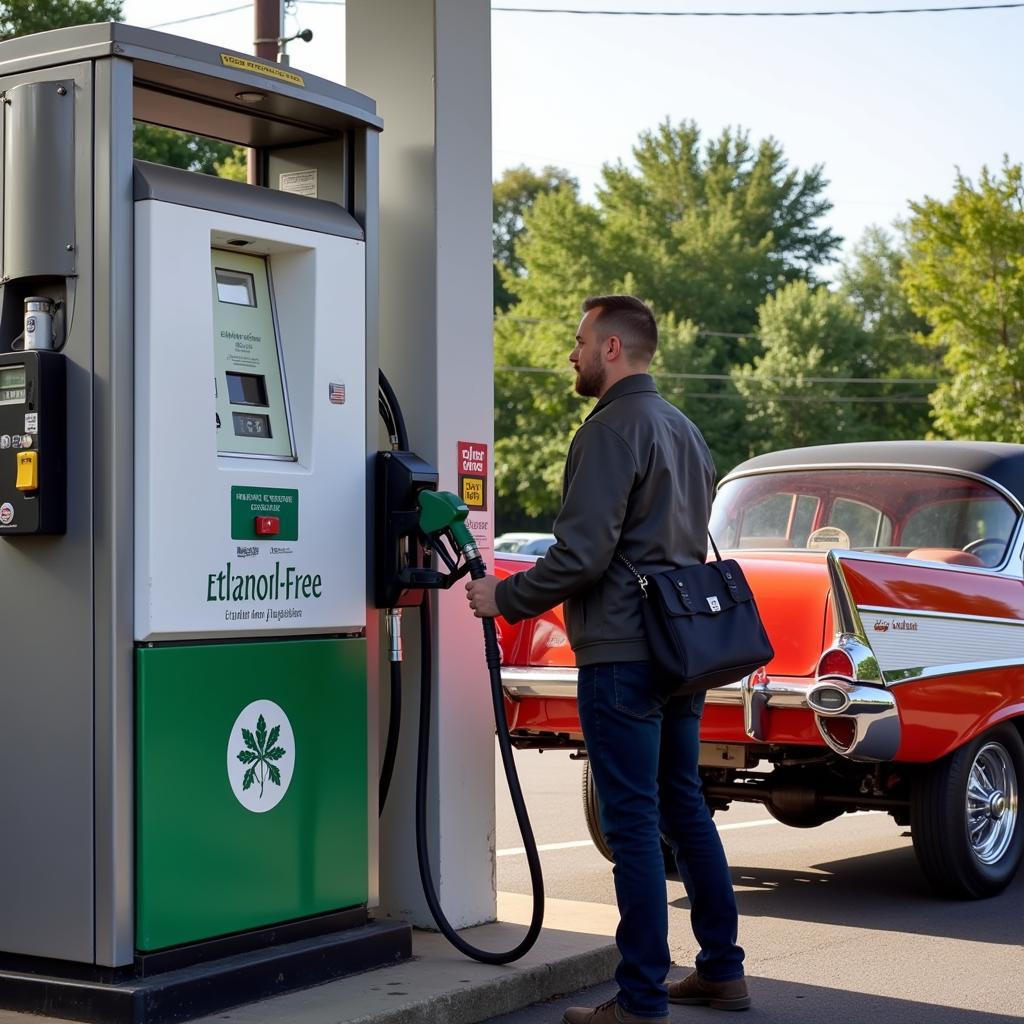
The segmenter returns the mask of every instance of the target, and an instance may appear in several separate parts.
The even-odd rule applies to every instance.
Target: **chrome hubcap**
[[[966,822],[970,844],[976,857],[984,864],[995,864],[1004,856],[1015,835],[1019,810],[1018,781],[1014,763],[1005,747],[994,742],[984,745],[976,756],[970,770],[966,800]]]

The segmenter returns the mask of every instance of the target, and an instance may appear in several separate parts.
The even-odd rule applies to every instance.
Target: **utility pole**
[[[283,0],[254,0],[254,53],[256,57],[273,62],[277,60],[279,41],[282,34],[283,20]],[[259,184],[257,151],[249,147],[247,154],[247,182],[254,185]]]
[[[254,0],[254,52],[256,57],[275,62],[278,56],[280,39],[282,35],[283,26],[282,22],[283,6],[282,0]]]

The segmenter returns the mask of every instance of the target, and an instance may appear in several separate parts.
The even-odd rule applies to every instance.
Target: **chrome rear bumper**
[[[770,742],[766,722],[766,713],[770,708],[805,710],[813,713],[821,738],[837,753],[851,760],[872,762],[890,760],[898,750],[901,732],[898,709],[893,693],[881,687],[858,685],[833,679],[819,680],[812,678],[766,678],[763,673],[756,673],[738,682],[707,691],[707,703],[714,705],[738,705],[742,707],[745,733],[755,742]],[[511,698],[576,698],[577,669],[569,667],[552,668],[503,666],[501,672],[504,689]],[[824,687],[835,687],[844,691],[847,700],[840,710],[827,708],[807,697]],[[829,727],[835,719],[847,719],[851,724],[849,743],[840,739],[838,731]]]

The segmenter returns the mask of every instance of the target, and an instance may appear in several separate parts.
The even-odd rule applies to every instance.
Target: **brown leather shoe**
[[[667,983],[669,1003],[685,1005],[706,1005],[718,1010],[745,1010],[750,1007],[751,1001],[744,978],[718,982],[703,979],[694,971],[684,979]]]
[[[566,1010],[562,1018],[563,1024],[669,1024],[669,1016],[652,1018],[636,1016],[618,1005],[617,999],[613,998],[595,1008],[573,1007]]]

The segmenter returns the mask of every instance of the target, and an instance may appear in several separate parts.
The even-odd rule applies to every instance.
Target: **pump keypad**
[[[66,409],[65,358],[61,353],[49,351],[21,351],[0,354],[0,539],[23,534],[63,534],[66,528]]]

